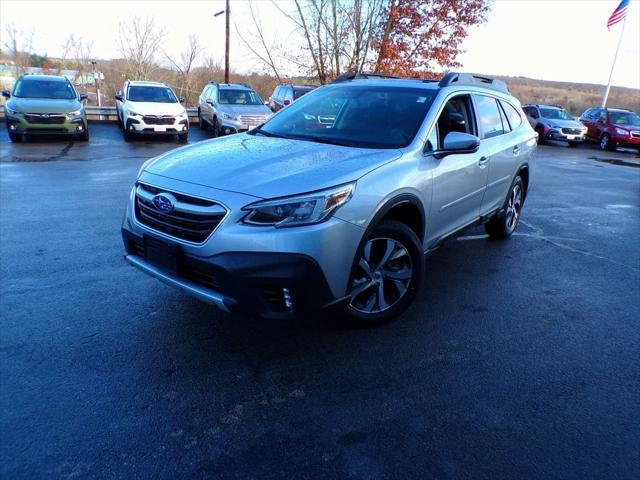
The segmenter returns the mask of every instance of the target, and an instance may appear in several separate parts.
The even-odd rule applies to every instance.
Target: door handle
[[[520,152],[520,147],[516,145],[513,149],[513,154],[517,156]]]
[[[488,162],[488,158],[484,156],[479,159],[479,165],[482,166],[486,165]]]

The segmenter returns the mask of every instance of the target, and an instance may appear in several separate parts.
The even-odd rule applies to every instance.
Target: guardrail
[[[116,106],[98,106],[88,105],[84,107],[89,120],[109,121],[116,121],[117,119]],[[198,118],[197,108],[194,107],[186,109],[190,122],[195,122]],[[4,104],[0,108],[0,116],[4,117]]]

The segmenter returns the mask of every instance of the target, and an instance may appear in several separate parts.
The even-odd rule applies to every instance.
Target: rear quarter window
[[[515,107],[507,102],[500,100],[499,102],[503,109],[507,117],[511,130],[514,130],[520,126],[523,122],[522,118],[520,114]]]

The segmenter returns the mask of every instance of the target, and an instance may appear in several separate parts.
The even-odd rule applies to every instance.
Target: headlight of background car
[[[227,113],[223,113],[223,118],[226,119],[233,120],[237,120],[237,117],[233,115]]]
[[[10,108],[5,105],[5,111],[8,115],[9,114],[15,115],[21,113],[18,111],[14,110]]]
[[[78,116],[82,115],[83,111],[82,109],[78,109],[78,110],[71,112],[67,115],[74,116]]]
[[[254,203],[242,209],[249,212],[243,219],[244,223],[263,226],[288,227],[319,223],[329,218],[332,213],[351,199],[355,186],[355,182],[329,189],[304,195]]]
[[[129,116],[142,116],[141,114],[131,111],[129,112]]]
[[[616,133],[619,135],[625,136],[629,135],[629,132],[626,130],[618,128],[616,128]]]

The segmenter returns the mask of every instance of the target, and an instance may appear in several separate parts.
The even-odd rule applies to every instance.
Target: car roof
[[[436,90],[439,88],[437,82],[425,81],[418,79],[400,78],[396,79],[388,78],[365,78],[363,79],[358,78],[345,82],[340,82],[338,85],[342,84],[372,86],[385,86],[417,88],[432,90]]]
[[[46,80],[62,82],[68,82],[67,78],[63,76],[49,75],[33,75],[27,74],[29,75],[24,75],[20,78],[23,80]]]
[[[134,81],[129,81],[129,85],[132,86],[141,86],[160,87],[167,87],[167,85],[161,82],[153,81],[136,80]]]
[[[219,83],[218,86],[221,89],[227,89],[242,90],[253,91],[253,89],[247,85],[246,84],[236,83]]]

